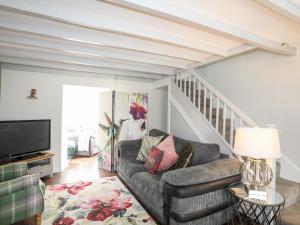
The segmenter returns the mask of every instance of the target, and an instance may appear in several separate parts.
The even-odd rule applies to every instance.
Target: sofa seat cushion
[[[150,202],[158,207],[162,207],[163,205],[163,198],[162,194],[159,190],[159,186],[161,175],[161,173],[157,174],[151,174],[147,172],[139,172],[137,173],[136,173],[132,176],[131,181],[135,187],[137,189],[134,191],[138,191],[140,195],[141,195]]]
[[[118,169],[125,175],[129,178],[131,178],[133,174],[134,174],[138,172],[142,172],[146,171],[145,167],[144,166],[144,162],[139,161],[135,159],[119,159],[118,162]]]

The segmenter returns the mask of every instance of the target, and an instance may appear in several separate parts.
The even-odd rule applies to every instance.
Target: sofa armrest
[[[118,157],[124,159],[136,159],[136,158],[138,154],[142,143],[142,139],[138,139],[136,140],[130,140],[120,141],[117,145]]]
[[[179,187],[183,187],[211,182],[230,177],[235,176],[240,174],[240,170],[241,164],[238,160],[230,158],[226,158],[224,159],[219,159],[205,164],[174,170],[164,173],[161,178],[160,183],[160,191],[163,192],[163,186],[166,184]]]
[[[18,163],[8,164],[1,166],[0,167],[0,182],[2,182],[20,177],[27,175],[28,175],[28,171],[27,164],[23,162]]]
[[[15,192],[20,191],[33,186],[40,186],[40,183],[39,174],[35,174],[31,175],[28,175],[24,176],[11,180],[0,183],[0,196],[2,196],[10,194]]]

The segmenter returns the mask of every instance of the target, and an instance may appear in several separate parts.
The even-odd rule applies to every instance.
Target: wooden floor
[[[98,168],[97,155],[96,155],[92,157],[78,157],[69,161],[69,165],[61,172],[59,173],[55,173],[53,177],[49,178],[42,178],[43,182],[47,185],[70,183],[78,181],[96,180],[102,177],[105,177],[116,176],[116,173],[112,173],[105,170],[99,169]],[[35,225],[34,218],[34,217],[28,219],[14,224],[15,225]]]
[[[103,177],[115,176],[117,174],[109,172],[105,170],[98,169],[97,155],[96,155],[92,157],[78,157],[74,159],[70,160],[69,164],[62,172],[54,174],[53,178],[49,178],[43,179],[43,182],[47,185],[57,184],[68,183],[79,181],[95,180],[100,178]]]

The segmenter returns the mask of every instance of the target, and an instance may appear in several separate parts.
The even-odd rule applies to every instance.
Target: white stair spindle
[[[233,130],[234,132],[234,126],[233,128],[234,124],[234,113],[232,109],[231,111],[230,126],[230,144],[233,148],[233,141],[234,135]]]
[[[209,117],[209,121],[212,125],[212,112],[213,104],[212,106],[213,102],[213,94],[210,90],[210,102]]]
[[[186,96],[186,88],[187,90],[186,85],[186,72],[184,72],[184,93]]]
[[[184,73],[182,72],[180,76],[181,80],[180,83],[180,87],[181,91],[183,91],[184,85],[183,86],[184,78]]]
[[[226,132],[226,123],[227,111],[227,107],[225,103],[224,102],[223,113],[223,133],[222,131],[223,135],[224,139],[225,138]]]
[[[206,91],[207,93],[206,86],[204,86],[204,101],[203,108],[204,106],[203,111],[204,116],[206,119],[206,93],[207,95]]]
[[[189,74],[189,88],[188,92],[189,90],[188,97],[191,102],[191,74]]]
[[[218,97],[217,96],[217,101],[216,105],[217,103],[216,108],[216,123],[215,127],[218,133],[219,131],[219,115],[220,101]]]
[[[182,82],[181,80],[182,78],[181,79],[182,75],[181,73],[178,73],[178,87],[181,91]]]
[[[239,126],[242,127],[243,127],[243,122],[242,118],[239,118]]]
[[[201,104],[200,106],[201,102],[201,83],[198,79],[198,108],[200,112],[201,110]]]
[[[194,102],[196,102],[195,98],[196,100],[196,79],[194,75],[193,78],[193,103],[196,108],[196,103]]]

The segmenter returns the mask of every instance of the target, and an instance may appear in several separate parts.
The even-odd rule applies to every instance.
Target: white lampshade
[[[238,155],[259,159],[260,158],[264,159],[271,158],[280,158],[281,155],[279,138],[278,131],[273,128],[260,128],[254,127],[256,128],[237,128],[235,138],[234,149],[234,153]]]

